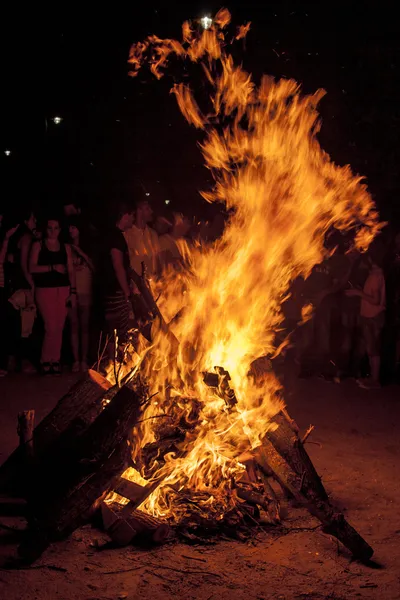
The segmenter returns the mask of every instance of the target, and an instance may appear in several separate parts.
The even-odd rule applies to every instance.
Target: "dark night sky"
[[[209,173],[204,169],[196,143],[198,134],[187,125],[169,94],[167,81],[158,82],[148,74],[133,80],[127,76],[127,57],[130,45],[150,33],[165,37],[179,37],[181,23],[186,19],[214,13],[223,5],[219,2],[189,2],[178,8],[171,2],[107,3],[104,8],[83,3],[77,9],[66,3],[54,5],[47,11],[34,7],[26,14],[19,5],[3,10],[2,54],[3,62],[0,160],[3,185],[1,205],[17,204],[22,199],[58,206],[69,197],[96,208],[124,194],[135,196],[148,190],[157,207],[168,197],[172,206],[192,213],[203,204],[196,191],[209,185]],[[320,138],[323,145],[339,163],[350,162],[356,171],[366,174],[383,211],[392,217],[398,215],[400,109],[400,25],[394,15],[395,2],[260,2],[226,2],[236,24],[253,21],[242,62],[257,78],[262,72],[298,79],[307,93],[324,86],[328,93],[321,105],[323,128]],[[57,114],[64,118],[58,127],[50,120]],[[8,148],[12,151],[8,158],[3,152]]]

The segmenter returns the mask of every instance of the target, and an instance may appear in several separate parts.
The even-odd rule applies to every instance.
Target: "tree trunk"
[[[80,419],[83,424],[96,417],[102,408],[101,401],[105,393],[112,385],[97,372],[91,370],[72,387],[59,401],[55,407],[41,422],[33,431],[33,445],[35,449],[35,461],[39,462],[53,444],[57,442],[62,433],[69,428],[72,422],[78,423]],[[0,490],[17,492],[21,490],[19,474],[21,462],[24,458],[24,452],[20,445],[0,467]]]

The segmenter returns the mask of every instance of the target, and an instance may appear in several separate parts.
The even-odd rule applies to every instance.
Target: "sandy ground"
[[[317,522],[298,509],[291,511],[282,528],[261,531],[249,542],[220,541],[208,546],[173,544],[150,550],[134,548],[98,550],[96,545],[107,540],[105,534],[89,527],[76,531],[70,539],[53,545],[32,568],[16,571],[0,570],[0,597],[7,599],[69,600],[164,599],[174,598],[210,600],[315,599],[400,599],[400,484],[399,480],[400,450],[397,428],[400,414],[400,388],[390,387],[377,391],[360,390],[351,382],[336,385],[317,380],[307,381],[293,380],[287,402],[289,411],[304,430],[311,423],[317,427],[307,448],[334,502],[344,510],[348,519],[375,549],[374,566],[365,566],[355,561],[331,538],[321,532]],[[37,419],[42,418],[74,381],[73,377],[65,375],[59,379],[18,376],[0,381],[0,463],[18,442],[15,427],[17,411],[34,407]],[[24,518],[0,515],[0,555],[2,560],[15,551],[16,534],[3,526],[23,528]]]

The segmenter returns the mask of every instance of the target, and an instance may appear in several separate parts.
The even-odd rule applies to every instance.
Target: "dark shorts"
[[[368,356],[380,356],[381,350],[381,335],[385,320],[385,313],[383,312],[375,317],[367,317],[361,316],[360,322]]]

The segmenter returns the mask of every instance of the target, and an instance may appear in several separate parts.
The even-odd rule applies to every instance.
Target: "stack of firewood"
[[[20,445],[0,467],[0,491],[26,498],[28,507],[28,526],[25,538],[19,549],[20,558],[29,563],[39,557],[52,541],[64,538],[101,511],[105,528],[116,545],[124,545],[139,537],[158,544],[168,538],[171,525],[149,516],[139,508],[160,482],[153,482],[144,487],[121,477],[128,467],[139,467],[132,462],[133,433],[149,391],[137,378],[121,387],[113,386],[97,372],[89,371],[58,403],[48,416],[34,430],[32,410],[22,414],[19,419]],[[232,489],[237,499],[237,510],[227,516],[220,526],[238,531],[236,525],[242,517],[248,523],[277,523],[280,519],[280,489],[289,498],[304,507],[321,521],[324,531],[336,537],[359,559],[368,560],[374,551],[330,503],[321,481],[305,449],[297,427],[284,410],[274,416],[275,429],[267,432],[260,447],[238,458],[246,467],[246,471],[239,481],[233,482]],[[144,447],[140,454],[142,458],[141,472],[151,478],[154,454],[160,460],[176,440],[173,435],[185,438],[185,423],[180,423],[172,436],[168,428],[151,447]],[[228,404],[233,407],[237,399],[226,384],[222,390]],[[113,492],[126,499],[125,505],[103,501]],[[190,425],[192,434],[197,409],[195,401]],[[221,372],[215,382],[226,380],[226,372]]]

